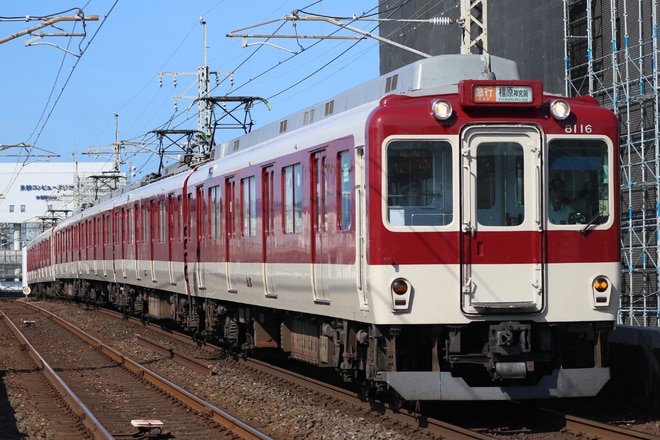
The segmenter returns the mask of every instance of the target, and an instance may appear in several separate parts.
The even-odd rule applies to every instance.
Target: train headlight
[[[568,102],[562,99],[555,99],[550,102],[550,112],[553,117],[558,120],[564,120],[570,115],[571,111],[570,106]]]
[[[433,101],[431,111],[433,115],[436,119],[440,121],[444,121],[450,118],[453,113],[453,109],[451,103],[447,100],[441,99]]]
[[[412,288],[411,284],[407,280],[403,278],[398,278],[392,281],[391,286],[392,310],[397,311],[408,310],[410,305],[410,300]]]
[[[604,307],[609,307],[611,292],[611,284],[608,278],[604,276],[598,276],[593,279],[592,286],[592,292],[593,296],[594,306],[599,308]]]

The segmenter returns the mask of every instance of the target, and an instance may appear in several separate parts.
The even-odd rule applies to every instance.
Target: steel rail
[[[576,437],[580,437],[586,435],[590,438],[602,438],[610,440],[658,440],[658,436],[628,429],[622,428],[583,418],[570,415],[564,415],[564,421],[566,430],[572,433],[577,433]]]
[[[317,390],[328,395],[386,416],[406,425],[422,428],[433,434],[456,440],[491,440],[495,437],[484,434],[412,412],[392,409],[376,399],[359,399],[355,392],[320,381],[253,358],[249,358],[244,361],[253,368],[270,373],[277,377],[301,386]]]
[[[333,385],[307,377],[253,358],[249,358],[244,361],[252,368],[267,372],[279,378],[300,386],[315,389],[329,396],[358,405],[370,410],[377,409],[378,413],[388,412],[387,416],[398,421],[409,425],[422,427],[432,433],[458,440],[483,440],[492,439],[493,437],[479,433],[440,421],[405,412],[389,410],[377,400],[355,402],[355,393]],[[170,357],[175,351],[155,341],[136,335],[140,344],[160,355]],[[184,364],[204,375],[211,368],[203,362],[178,353],[188,359],[191,365]]]
[[[299,386],[315,389],[329,396],[346,401],[369,410],[373,410],[399,422],[412,426],[416,426],[437,435],[458,440],[484,440],[493,439],[493,437],[410,412],[393,410],[377,400],[373,399],[364,400],[356,399],[356,393],[285,369],[253,358],[248,358],[243,361],[252,368],[262,371],[266,371],[270,374]],[[173,350],[155,341],[146,338],[140,335],[136,336],[140,344],[158,354],[168,357],[172,356],[171,352],[177,353]],[[210,367],[202,361],[178,353],[182,356],[190,360],[191,365],[184,364],[204,375]],[[167,335],[187,344],[191,343],[191,339],[177,333],[167,332]],[[121,314],[101,309],[102,312],[115,316]],[[155,331],[164,331],[159,327],[154,327]]]
[[[167,394],[173,396],[192,409],[206,415],[217,424],[231,431],[240,438],[250,440],[272,440],[269,436],[214,405],[198,397],[165,378],[127,357],[118,351],[102,343],[101,341],[51,312],[30,303],[22,303],[59,324],[108,357],[139,377],[150,383]]]
[[[355,404],[374,410],[400,422],[426,429],[431,433],[454,439],[490,439],[494,437],[410,412],[403,410],[393,410],[377,400],[367,399]],[[658,436],[610,425],[544,408],[537,409],[556,419],[563,424],[565,430],[577,437],[587,435],[616,440],[657,440]],[[249,358],[243,361],[255,369],[267,371],[275,376],[301,386],[310,387],[333,397],[341,399],[355,399],[356,393],[312,378],[304,376],[253,358]],[[145,347],[165,357],[187,359],[179,363],[202,374],[213,374],[211,366],[202,361],[190,357],[140,335],[136,335],[138,342]],[[179,334],[168,332],[167,335],[185,343],[190,343],[190,339]],[[116,312],[101,311],[113,315],[118,315]],[[163,331],[159,327],[155,327],[159,331]]]
[[[47,379],[53,386],[57,392],[64,400],[72,411],[81,419],[84,425],[97,440],[112,440],[114,438],[89,409],[69,387],[31,344],[18,328],[4,312],[0,310],[0,314],[16,337],[17,337],[35,363],[42,371]]]
[[[168,347],[164,346],[157,342],[138,334],[137,333],[136,338],[138,343],[144,347],[153,351],[160,355],[167,357],[181,365],[186,367],[200,374],[208,376],[213,376],[213,371],[212,366],[207,363],[194,358]]]

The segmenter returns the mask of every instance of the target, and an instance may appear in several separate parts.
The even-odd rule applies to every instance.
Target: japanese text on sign
[[[527,86],[475,86],[473,90],[473,96],[474,102],[481,103],[504,103],[508,102],[515,103],[527,103],[532,102],[532,92],[531,87]]]

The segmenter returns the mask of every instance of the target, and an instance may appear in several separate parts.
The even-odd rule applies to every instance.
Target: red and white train
[[[492,56],[490,63],[497,80],[484,78],[484,59],[475,55],[448,55],[421,60],[275,123],[218,146],[211,159],[192,168],[183,165],[152,182],[127,185],[38,237],[27,247],[27,280],[37,294],[89,295],[156,319],[172,319],[204,336],[244,349],[276,347],[303,361],[338,370],[344,377],[372,390],[393,390],[404,400],[524,399],[596,395],[609,378],[606,356],[607,335],[615,321],[620,285],[618,125],[616,117],[590,97],[568,98],[544,94],[541,82],[519,80],[516,63]]]

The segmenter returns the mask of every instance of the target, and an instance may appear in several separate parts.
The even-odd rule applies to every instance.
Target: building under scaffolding
[[[623,291],[619,312],[619,322],[627,324],[659,327],[660,321],[658,278],[660,274],[660,249],[658,242],[660,219],[660,144],[660,130],[658,86],[658,0],[564,0],[565,70],[566,91],[571,95],[592,94],[604,105],[613,109],[619,117],[621,133],[622,239]]]
[[[523,78],[542,80],[546,91],[571,95],[591,94],[616,113],[620,119],[622,203],[621,221],[622,233],[622,294],[619,312],[619,323],[625,324],[660,327],[660,244],[660,143],[658,48],[658,0],[563,0],[559,2],[522,2],[518,0],[491,0],[487,8],[488,52],[517,61]],[[416,23],[393,22],[380,25],[380,35],[433,55],[458,52],[462,31],[460,27],[433,27]],[[460,18],[460,5],[464,0],[440,0],[433,2],[418,0],[380,0],[380,18],[419,18],[441,17]],[[390,46],[381,46],[381,73],[385,73],[417,59],[415,55]],[[489,0],[469,1],[472,6]]]

